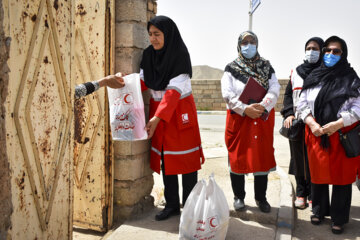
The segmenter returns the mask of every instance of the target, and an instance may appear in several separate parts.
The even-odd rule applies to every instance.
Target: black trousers
[[[234,195],[238,198],[240,199],[244,199],[246,194],[245,189],[245,176],[243,175],[239,175],[232,173],[230,173],[231,182]],[[266,194],[268,179],[268,175],[262,175],[260,176],[255,176],[254,186],[255,194],[255,200],[260,201],[265,201],[266,199]]]
[[[346,185],[333,185],[331,200],[331,206],[329,199],[329,184],[312,184],[312,211],[314,215],[318,215],[321,219],[325,216],[331,216],[331,220],[337,225],[341,225],[347,223],[349,220],[350,209],[351,205],[352,191],[352,184]]]
[[[164,207],[171,208],[180,208],[179,188],[178,179],[178,175],[166,175],[165,172],[164,162],[162,159],[162,172],[164,187],[164,194],[166,202],[166,206]],[[182,180],[183,194],[182,203],[184,207],[186,201],[194,186],[196,185],[197,181],[197,171],[194,172],[186,174],[182,174]]]
[[[311,193],[311,183],[310,179],[305,179],[305,177],[303,176],[296,176],[295,174],[296,184],[296,195],[297,197],[301,197],[308,198],[308,200],[312,200]]]

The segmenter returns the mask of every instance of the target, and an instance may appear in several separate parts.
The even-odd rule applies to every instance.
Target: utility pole
[[[250,4],[249,11],[249,31],[252,31],[252,26],[253,14],[259,5],[260,5],[261,1],[262,0],[249,0]]]
[[[252,0],[249,0],[250,5],[249,6],[249,29],[247,30],[252,31],[252,14],[253,16],[252,11]]]

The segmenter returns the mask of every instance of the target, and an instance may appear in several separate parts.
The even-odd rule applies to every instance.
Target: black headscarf
[[[316,63],[309,63],[308,61],[304,60],[304,63],[300,65],[296,68],[297,73],[303,78],[301,79],[305,79],[312,71],[313,70],[321,65],[322,59],[322,54],[320,54],[319,59]],[[306,50],[306,46],[307,46],[309,42],[314,41],[319,44],[320,49],[320,53],[322,49],[324,44],[324,40],[318,37],[313,37],[308,40],[305,45],[305,52]]]
[[[164,34],[164,44],[163,48],[159,50],[155,50],[152,45],[151,45],[144,50],[142,60],[140,66],[144,72],[144,80],[147,87],[154,90],[164,90],[171,79],[181,74],[189,74],[192,78],[192,69],[190,57],[187,48],[182,39],[176,24],[169,18],[165,16],[157,16],[148,22],[147,28],[149,32],[149,29],[152,24]]]
[[[314,108],[316,122],[323,126],[330,122],[338,120],[337,113],[346,100],[360,96],[359,89],[360,91],[360,80],[358,76],[347,60],[348,51],[346,43],[344,40],[336,36],[332,36],[326,40],[324,46],[326,47],[331,42],[338,42],[341,44],[343,53],[342,52],[341,58],[333,67],[326,67],[323,61],[319,67],[313,70],[305,80],[304,82],[303,91],[314,87],[319,84],[323,84],[315,101]],[[321,144],[323,148],[328,148],[330,145],[327,135],[321,135]]]
[[[225,67],[225,71],[229,72],[238,80],[246,84],[249,77],[253,77],[258,83],[260,83],[267,91],[269,87],[269,80],[274,70],[271,65],[269,61],[261,57],[257,51],[256,55],[252,59],[248,59],[243,56],[241,52],[241,43],[246,36],[252,36],[256,43],[256,48],[258,48],[258,39],[255,33],[250,31],[246,31],[241,33],[238,39],[238,43],[237,47],[238,53],[238,57],[234,61],[230,63]]]

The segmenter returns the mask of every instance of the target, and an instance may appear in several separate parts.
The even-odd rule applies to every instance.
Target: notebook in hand
[[[239,100],[246,104],[258,103],[262,101],[267,92],[265,88],[258,83],[254,78],[250,77],[245,85],[244,89],[239,98]],[[268,117],[269,113],[268,112],[264,112],[260,118],[265,121]]]

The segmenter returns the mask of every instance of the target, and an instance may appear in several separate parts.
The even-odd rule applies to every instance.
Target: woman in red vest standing
[[[304,82],[303,88],[297,108],[300,116],[306,124],[305,139],[307,147],[312,186],[312,210],[311,223],[315,225],[320,224],[325,216],[331,216],[332,224],[331,230],[335,234],[339,234],[343,232],[343,225],[349,221],[350,208],[351,206],[352,183],[355,182],[359,167],[360,157],[354,157],[350,158],[346,156],[344,149],[340,142],[338,130],[346,132],[359,124],[360,108],[360,79],[347,60],[348,49],[344,40],[336,36],[332,36],[325,41],[323,52],[323,60],[320,66],[311,72]],[[329,198],[329,184],[333,185],[331,204]]]
[[[246,31],[239,36],[238,43],[238,57],[226,66],[224,74],[221,80],[222,95],[227,104],[227,114],[225,134],[225,142],[228,150],[230,174],[233,192],[234,192],[234,206],[235,210],[242,210],[245,206],[244,202],[245,194],[245,181],[244,174],[253,173],[255,177],[255,181],[254,185],[256,202],[262,212],[270,212],[271,208],[266,198],[266,194],[268,177],[268,173],[276,169],[273,144],[273,133],[275,118],[275,114],[273,109],[277,101],[279,94],[280,87],[274,71],[269,61],[261,58],[257,50],[258,46],[258,39],[256,35],[250,31]],[[254,78],[267,92],[260,103],[246,103],[239,100],[239,99],[250,76]],[[265,113],[270,115],[266,121],[260,118]]]
[[[165,16],[158,16],[150,20],[147,27],[151,45],[144,50],[143,56],[140,67],[140,76],[142,80],[142,90],[149,89],[151,94],[150,105],[150,119],[146,126],[148,132],[149,138],[152,138],[151,157],[151,167],[155,172],[160,173],[160,168],[163,174],[164,190],[166,205],[164,209],[155,216],[155,220],[164,220],[172,215],[176,215],[180,213],[180,203],[178,189],[178,179],[177,174],[182,174],[183,192],[183,196],[182,203],[185,204],[186,200],[197,181],[197,170],[199,170],[204,160],[197,117],[196,108],[191,88],[192,67],[189,54],[187,48],[182,39],[176,24],[169,18]]]

